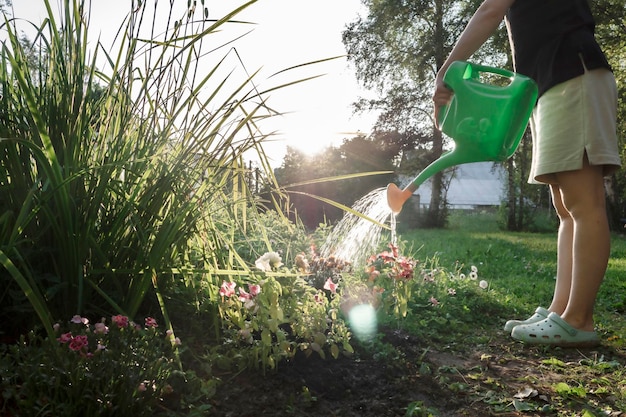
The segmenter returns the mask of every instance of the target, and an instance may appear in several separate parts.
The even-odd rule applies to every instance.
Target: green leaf
[[[261,340],[263,345],[266,346],[271,346],[272,342],[272,336],[271,332],[267,329],[263,329],[261,333]]]
[[[542,360],[541,363],[547,365],[559,367],[564,367],[565,365],[566,364],[562,361],[558,359],[554,358],[550,358],[548,359]]]
[[[53,329],[51,315],[44,298],[36,285],[31,285],[31,281],[24,276],[2,250],[0,250],[0,262],[18,284],[32,305],[38,316],[45,328],[50,340],[55,340],[55,334]]]
[[[323,333],[319,333],[319,332],[314,335],[314,341],[317,345],[321,346],[325,345],[326,341],[326,337]]]
[[[267,322],[268,328],[272,331],[270,332],[277,333],[278,331],[278,321],[275,319],[268,319]]]
[[[562,382],[559,382],[554,386],[554,390],[560,395],[569,395],[571,391],[571,390],[570,386],[566,383]]]
[[[331,354],[334,359],[336,359],[339,357],[340,351],[339,347],[335,344],[333,343],[330,348]]]
[[[536,407],[526,402],[522,401],[516,399],[516,400],[513,401],[514,408],[518,411],[522,412],[527,411],[532,411],[536,409]]]

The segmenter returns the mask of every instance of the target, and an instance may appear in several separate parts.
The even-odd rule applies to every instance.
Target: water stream
[[[342,219],[336,224],[320,250],[320,256],[325,257],[333,255],[337,258],[351,262],[353,266],[364,265],[369,256],[377,253],[380,248],[382,237],[388,238],[390,242],[396,244],[395,217],[387,204],[386,195],[386,188],[379,188],[370,192],[356,202],[352,208],[368,218],[374,220],[379,224],[351,213],[347,212]],[[389,223],[390,230],[385,229],[379,225]]]
[[[350,262],[355,269],[364,266],[369,257],[379,252],[382,238],[396,245],[396,219],[388,205],[386,195],[386,188],[378,188],[365,195],[352,206],[353,210],[367,217],[367,219],[347,211],[342,219],[336,224],[320,250],[320,256],[326,258],[332,255],[341,260]],[[351,328],[355,336],[362,340],[370,340],[375,337],[377,330],[377,314],[374,305],[368,302],[362,302],[352,306],[346,311]],[[383,227],[389,222],[389,230]]]

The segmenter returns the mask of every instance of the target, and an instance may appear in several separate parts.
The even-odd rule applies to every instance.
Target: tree
[[[619,101],[618,105],[617,130],[623,163],[626,162],[626,69],[625,63],[626,59],[626,3],[622,0],[598,0],[591,3],[597,24],[596,29],[597,36],[607,56],[617,80]],[[621,171],[615,174],[607,181],[608,207],[612,229],[623,229],[623,219],[626,215],[624,208],[626,204],[626,177]]]
[[[362,0],[368,11],[367,17],[360,17],[349,25],[343,34],[343,41],[347,49],[349,60],[354,64],[358,81],[366,88],[376,91],[379,95],[379,99],[358,101],[355,106],[356,112],[376,108],[381,112],[374,129],[382,131],[396,131],[403,135],[414,138],[416,146],[431,151],[426,162],[431,162],[440,157],[446,148],[445,138],[439,130],[435,128],[431,97],[435,76],[471,15],[481,1],[477,0],[462,2],[455,0],[421,0],[409,2],[402,0]],[[505,33],[501,31],[478,52],[477,56],[482,62],[497,64],[510,63],[503,48],[506,44]],[[433,177],[433,188],[428,215],[432,226],[443,226],[445,222],[444,202],[442,198],[443,184],[442,172]]]
[[[399,154],[404,139],[398,134],[385,134],[387,135],[366,137],[361,135],[343,141],[340,147],[329,147],[317,155],[307,155],[296,149],[288,147],[286,155],[280,168],[275,169],[275,177],[279,185],[288,190],[291,208],[309,229],[315,229],[320,223],[337,221],[345,214],[342,210],[312,197],[319,196],[350,207],[358,200],[373,190],[387,185],[391,180],[391,175],[376,175],[333,181],[315,181],[324,178],[338,177],[360,173],[384,171],[393,171],[393,162]]]
[[[309,229],[314,230],[319,224],[341,217],[341,210],[323,203],[311,196],[321,196],[335,201],[342,202],[337,200],[336,183],[330,183],[326,181],[316,181],[317,179],[336,176],[342,172],[341,161],[336,151],[331,151],[332,147],[316,155],[308,155],[297,149],[287,146],[287,152],[280,167],[274,170],[274,174],[279,187],[285,187],[288,193],[290,217],[294,220],[299,219]]]
[[[4,13],[8,13],[8,9],[12,7],[12,3],[11,0],[0,0],[0,12]]]
[[[355,103],[355,112],[378,108],[381,114],[374,129],[400,132],[414,138],[418,153],[403,153],[398,172],[413,173],[439,157],[446,147],[445,139],[435,127],[431,115],[433,111],[430,97],[436,72],[441,66],[469,18],[482,0],[421,0],[410,2],[402,0],[361,0],[367,8],[367,16],[358,18],[346,28],[343,37],[350,61],[354,64],[359,82],[379,95],[375,100],[361,99]],[[529,211],[531,207],[545,206],[546,190],[535,191],[537,187],[527,184],[527,172],[530,162],[530,143],[523,144],[514,157],[504,164],[509,177],[507,188],[507,227],[512,230],[527,229],[532,221]],[[624,97],[626,89],[626,69],[623,64],[626,57],[626,4],[621,0],[599,0],[590,2],[596,17],[598,37],[612,64],[620,88],[619,97]],[[471,59],[484,64],[512,69],[511,57],[505,30],[501,28]],[[431,225],[442,226],[445,222],[445,203],[441,197],[443,188],[442,175],[434,176],[429,216]],[[621,208],[626,197],[626,181],[622,175],[613,176],[610,205],[613,209],[614,224],[622,217],[626,217]],[[618,133],[620,138],[626,138],[626,101],[621,100],[618,112]],[[413,155],[421,155],[418,162],[407,163]],[[624,143],[620,143],[620,148],[625,157]]]

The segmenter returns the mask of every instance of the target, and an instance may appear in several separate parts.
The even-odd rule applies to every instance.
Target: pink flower
[[[383,251],[385,252],[381,252],[378,256],[383,259],[383,262],[387,263],[391,263],[395,261],[396,258],[395,258],[394,254],[388,251]]]
[[[145,327],[150,328],[154,328],[158,327],[157,320],[151,317],[146,317],[145,320]]]
[[[230,297],[235,295],[235,293],[236,283],[223,281],[222,285],[219,291],[219,294],[223,297]]]
[[[240,287],[239,290],[239,300],[242,302],[244,302],[252,299],[252,295],[248,293]]]
[[[389,243],[389,247],[392,251],[393,257],[396,258],[397,258],[399,253],[398,248],[397,246],[392,243]]]
[[[175,337],[175,336],[172,330],[167,330],[166,333],[166,340],[169,340],[172,344],[173,345],[179,346],[183,344],[182,343],[179,337]]]
[[[90,321],[86,318],[81,317],[80,315],[74,315],[70,321],[73,323],[78,324],[83,324],[87,325],[89,322]]]
[[[258,295],[261,291],[261,287],[260,285],[252,284],[254,285],[249,285],[249,289],[250,295],[254,297]]]
[[[69,342],[71,341],[73,337],[71,333],[72,332],[70,332],[62,334],[59,338],[56,339],[61,343],[64,344]]]
[[[413,278],[413,271],[414,267],[412,262],[406,258],[402,257],[402,258],[398,260],[398,264],[399,270],[397,274],[397,278],[409,279]]]
[[[430,300],[428,301],[430,302],[432,306],[436,307],[439,306],[440,302],[434,297],[431,296]]]
[[[331,278],[328,278],[324,285],[323,289],[331,291],[331,293],[336,294],[337,284],[333,282]]]
[[[147,389],[146,384],[143,382],[139,384],[138,389],[139,392],[145,392]]]
[[[108,334],[109,330],[109,328],[103,323],[99,322],[94,325],[95,333],[104,334]]]
[[[128,317],[121,315],[116,315],[112,317],[112,322],[118,326],[118,328],[124,328],[128,327],[129,323],[129,321]]]
[[[375,281],[380,275],[380,271],[374,269],[370,272],[369,273],[369,280],[371,281]]]
[[[79,351],[87,348],[88,344],[88,341],[87,336],[83,335],[79,335],[74,337],[73,337],[69,344],[69,348],[74,351]]]

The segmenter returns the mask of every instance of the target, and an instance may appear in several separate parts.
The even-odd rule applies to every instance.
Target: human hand
[[[437,76],[435,83],[435,90],[433,95],[434,109],[434,118],[436,127],[440,130],[439,121],[439,114],[441,107],[442,107],[450,103],[453,95],[453,91],[446,87],[445,83],[443,81],[443,76],[441,71]]]

